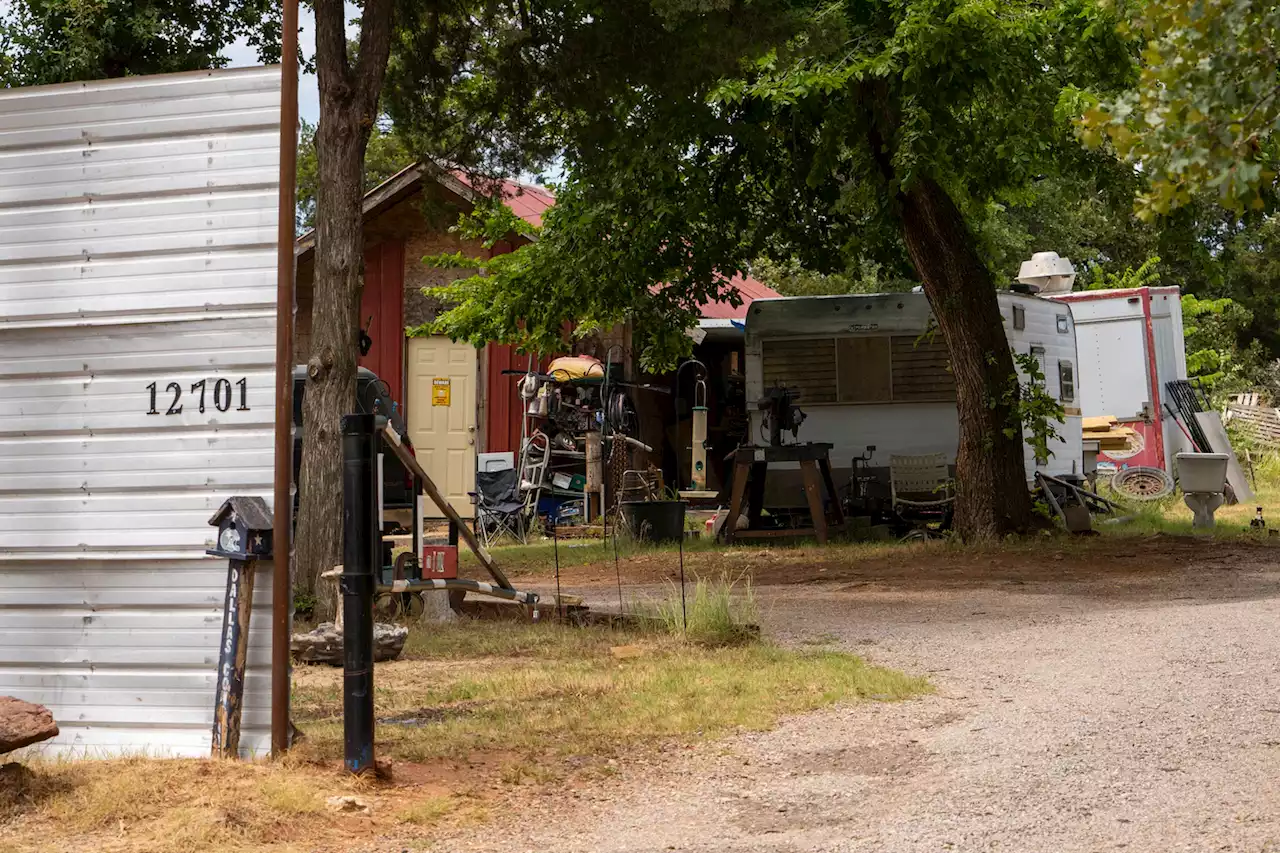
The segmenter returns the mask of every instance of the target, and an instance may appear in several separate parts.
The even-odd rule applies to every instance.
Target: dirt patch
[[[1226,541],[1159,534],[1137,537],[1056,538],[982,547],[966,547],[943,543],[877,546],[837,544],[771,548],[731,548],[685,554],[685,569],[687,577],[743,577],[757,586],[839,583],[846,591],[869,585],[880,588],[947,589],[1053,583],[1106,584],[1111,595],[1127,587],[1140,596],[1148,579],[1193,571],[1203,575],[1227,569],[1236,572],[1260,571],[1280,557],[1280,545],[1267,541]],[[561,584],[565,589],[617,585],[619,570],[623,587],[679,582],[678,554],[661,552],[622,558],[617,569],[611,560],[562,571]],[[547,583],[542,573],[517,579],[526,583]]]
[[[840,747],[821,750],[807,754],[793,764],[795,772],[803,774],[822,774],[837,773],[841,775],[884,777],[904,776],[913,772],[919,764],[927,760],[927,754],[919,745],[885,744],[874,744],[857,747]]]
[[[376,722],[380,725],[424,726],[469,716],[474,714],[492,703],[488,702],[461,702],[443,706],[424,707],[387,717],[378,718]]]

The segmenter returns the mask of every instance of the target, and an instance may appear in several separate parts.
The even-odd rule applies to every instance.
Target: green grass
[[[441,629],[413,629],[405,660],[379,665],[374,676],[379,752],[401,761],[467,760],[483,754],[503,754],[505,775],[525,781],[521,766],[538,768],[539,781],[578,771],[571,768],[599,767],[605,758],[666,742],[718,737],[738,729],[768,729],[784,715],[807,712],[839,701],[901,699],[931,690],[926,681],[867,664],[855,656],[834,650],[789,650],[758,641],[715,647],[662,632],[615,631],[604,627],[568,628],[557,625],[466,622]],[[294,707],[312,754],[329,761],[341,756],[341,670],[300,666],[295,675]],[[710,614],[721,607],[721,594],[704,584],[703,602],[690,611],[722,627],[725,617]],[[414,719],[413,725],[384,721]],[[745,614],[735,603],[735,620]]]
[[[1262,506],[1269,526],[1280,528],[1280,456],[1273,453],[1260,458],[1255,454],[1253,485],[1256,493],[1255,498],[1230,506],[1222,506],[1215,513],[1216,524],[1212,531],[1195,530],[1192,525],[1192,512],[1186,505],[1180,491],[1160,500],[1147,502],[1127,501],[1129,519],[1120,524],[1100,524],[1095,527],[1106,536],[1124,536],[1160,534],[1173,535],[1202,535],[1220,539],[1258,538],[1258,533],[1249,526],[1258,506]],[[1245,474],[1249,476],[1249,469],[1245,464]]]
[[[452,812],[456,811],[460,805],[457,799],[451,796],[433,796],[400,809],[395,814],[398,821],[420,827],[429,827],[437,824]]]
[[[668,583],[668,595],[660,601],[642,603],[635,608],[638,615],[653,619],[669,634],[706,646],[731,646],[753,641],[758,635],[759,613],[750,579],[733,580],[723,577],[717,580],[709,580],[699,577],[690,591],[683,595],[680,587]]]

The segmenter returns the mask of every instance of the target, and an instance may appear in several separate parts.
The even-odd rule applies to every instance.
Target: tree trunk
[[[298,485],[300,497],[295,538],[296,585],[314,596],[319,575],[341,563],[343,499],[340,417],[355,410],[359,312],[362,283],[362,180],[365,149],[375,117],[390,46],[391,0],[365,0],[356,66],[349,61],[343,0],[315,0],[316,61],[320,95],[320,119],[316,137],[318,172],[312,335],[303,408],[304,439]],[[318,619],[331,618],[332,600],[317,596]]]
[[[1017,377],[994,287],[989,272],[974,249],[973,238],[957,206],[941,186],[926,178],[900,196],[903,233],[907,249],[922,282],[947,346],[956,384],[960,435],[956,466],[957,494],[954,526],[965,541],[988,540],[1028,530],[1031,522],[1031,503],[1026,479],[1022,429],[1015,409]]]

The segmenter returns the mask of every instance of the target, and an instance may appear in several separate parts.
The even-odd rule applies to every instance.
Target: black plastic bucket
[[[688,505],[683,501],[625,501],[620,503],[623,520],[635,539],[657,543],[680,541],[684,534],[685,511]]]

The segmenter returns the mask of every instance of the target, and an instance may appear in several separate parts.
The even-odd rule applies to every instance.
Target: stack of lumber
[[[1083,440],[1088,441],[1097,440],[1101,452],[1116,451],[1124,451],[1131,448],[1133,438],[1136,434],[1134,430],[1126,426],[1119,424],[1116,417],[1108,415],[1082,418]]]

